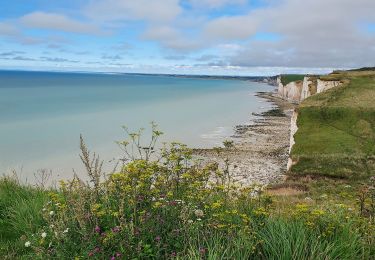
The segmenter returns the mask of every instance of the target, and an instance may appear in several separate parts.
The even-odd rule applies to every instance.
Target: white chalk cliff
[[[339,81],[330,81],[322,80],[314,76],[306,76],[303,81],[291,82],[283,86],[280,75],[277,79],[278,87],[278,93],[280,97],[289,101],[294,102],[300,102],[309,97],[315,94],[323,92],[334,87],[336,87],[343,83]]]

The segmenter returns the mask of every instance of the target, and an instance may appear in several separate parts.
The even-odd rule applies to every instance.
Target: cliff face
[[[300,101],[302,101],[307,98],[317,93],[317,81],[315,77],[305,77],[303,82],[303,86],[301,96]]]
[[[290,137],[290,141],[289,152],[290,155],[293,145],[294,147],[295,142],[294,135],[297,133],[298,129],[297,123],[298,113],[297,111],[294,111],[292,116],[291,119]],[[289,157],[287,166],[287,170],[288,172],[291,168],[293,164],[293,162],[291,158]]]
[[[284,86],[281,82],[282,81],[278,80],[278,92],[280,96],[292,102],[296,101],[300,101],[303,87],[303,82],[301,81],[291,82]]]
[[[340,85],[342,83],[339,81],[332,81],[322,80],[314,76],[306,76],[303,81],[299,81],[291,82],[285,85],[282,84],[281,75],[277,79],[278,90],[278,94],[284,99],[288,100],[292,102],[300,102],[309,97],[315,94],[320,93],[332,88]]]

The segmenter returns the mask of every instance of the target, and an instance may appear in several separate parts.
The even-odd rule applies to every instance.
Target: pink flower
[[[94,254],[91,250],[88,254],[89,258],[90,257],[94,256]]]
[[[204,255],[206,253],[206,249],[204,248],[202,248],[199,250],[200,254]]]
[[[114,256],[113,256],[109,259],[114,260],[117,258]]]
[[[101,251],[102,250],[98,247],[97,246],[94,250],[95,253],[97,253]]]
[[[117,227],[112,228],[112,232],[115,233],[121,232],[120,231],[120,227],[116,226]]]
[[[116,255],[116,257],[120,258],[122,255],[121,253],[117,252]]]
[[[159,236],[158,236],[154,239],[158,242],[162,241],[161,240],[161,237]]]
[[[99,226],[96,226],[94,230],[95,230],[96,233],[100,233],[101,230]]]

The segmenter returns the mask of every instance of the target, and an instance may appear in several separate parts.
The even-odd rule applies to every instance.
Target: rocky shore
[[[256,95],[274,104],[273,108],[263,113],[255,115],[258,117],[249,125],[239,125],[235,127],[235,134],[230,138],[234,143],[234,148],[226,149],[219,153],[216,149],[194,149],[194,155],[206,161],[220,161],[224,166],[224,160],[228,159],[230,172],[232,180],[239,184],[257,184],[264,185],[277,182],[282,180],[287,166],[290,138],[290,121],[294,107],[294,105],[279,98],[276,93],[268,92],[261,92]]]

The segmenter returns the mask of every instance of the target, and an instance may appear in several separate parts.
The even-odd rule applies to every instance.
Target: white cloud
[[[234,17],[225,17],[219,18],[209,22],[204,29],[204,34],[210,38],[217,39],[231,40],[236,39],[245,39],[255,34],[257,30],[258,26],[258,21],[251,16],[238,16]]]
[[[57,30],[68,32],[90,34],[97,34],[101,31],[95,26],[72,19],[64,15],[53,13],[38,12],[34,12],[24,16],[19,19],[22,25],[32,28],[44,29]]]
[[[2,22],[0,22],[0,35],[10,36],[15,35],[19,33],[18,29],[14,26],[10,24]]]
[[[190,39],[185,35],[176,29],[172,27],[165,25],[158,26],[152,26],[147,29],[144,33],[142,37],[147,40],[151,40],[159,42],[162,46],[171,49],[179,51],[188,51],[200,48],[202,47],[202,43],[198,42],[194,39]]]
[[[177,0],[103,0],[93,0],[85,9],[85,14],[91,18],[96,20],[107,21],[146,20],[156,22],[167,22],[172,20],[181,13],[182,9],[179,5],[179,1]]]
[[[242,48],[230,59],[231,64],[241,66],[304,66],[345,67],[374,66],[375,54],[374,48],[375,42],[375,35],[367,33],[360,27],[361,23],[374,22],[375,0],[303,0],[286,0],[282,2],[270,1],[272,4],[267,7],[255,10],[244,16],[222,17],[209,22],[206,26],[204,32],[208,37],[235,42],[247,39],[258,32],[267,32],[279,34],[281,38],[275,41],[264,39],[240,42]]]

